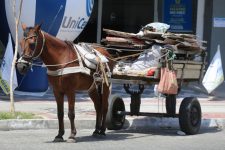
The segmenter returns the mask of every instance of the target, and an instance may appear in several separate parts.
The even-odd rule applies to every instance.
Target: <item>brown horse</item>
[[[75,117],[75,113],[74,109],[75,105],[75,91],[87,90],[90,97],[94,103],[94,105],[96,112],[96,123],[95,130],[93,133],[94,136],[105,136],[106,124],[106,117],[108,106],[108,97],[110,93],[110,88],[104,83],[97,86],[93,86],[94,82],[93,74],[96,70],[91,70],[90,75],[80,72],[74,72],[61,75],[48,75],[49,82],[52,86],[57,105],[57,111],[59,128],[58,133],[54,140],[55,142],[59,142],[63,141],[64,129],[64,95],[66,95],[68,99],[68,116],[70,121],[71,127],[71,133],[67,141],[71,142],[75,142],[75,136],[77,132],[74,121]],[[47,67],[48,71],[52,72],[53,71],[65,69],[69,67],[74,67],[79,66],[78,56],[73,45],[61,40],[46,33],[41,30],[41,25],[37,25],[33,27],[27,27],[23,23],[22,27],[24,31],[24,37],[21,41],[20,44],[23,51],[22,55],[17,64],[17,68],[19,72],[24,74],[29,68],[33,61],[38,58],[42,58],[41,59]],[[96,48],[100,53],[109,58],[110,54],[106,50],[102,48]],[[108,64],[111,71],[113,67],[113,62],[109,59]]]

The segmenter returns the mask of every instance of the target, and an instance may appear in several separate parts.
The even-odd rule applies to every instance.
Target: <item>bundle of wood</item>
[[[198,40],[196,36],[192,34],[185,34],[169,33],[171,32],[164,33],[156,32],[148,30],[143,30],[143,34],[142,35],[138,34],[123,32],[112,30],[107,29],[103,29],[103,31],[107,34],[106,38],[102,39],[102,43],[106,45],[106,46],[113,47],[127,48],[134,49],[144,49],[149,47],[156,43],[164,45],[170,45],[174,47],[176,49],[180,49],[188,51],[194,51],[201,52],[201,51],[206,49],[206,47],[202,46],[207,42],[205,41]]]

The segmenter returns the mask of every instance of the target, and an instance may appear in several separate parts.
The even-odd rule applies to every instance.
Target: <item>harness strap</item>
[[[89,75],[90,75],[90,71],[91,73],[90,69],[89,69],[85,67],[84,66],[80,55],[75,48],[76,55],[77,54],[79,65],[80,66],[70,67],[63,68],[53,71],[49,70],[48,68],[47,73],[47,74],[51,76],[60,76],[68,74],[77,73],[83,73]]]
[[[87,91],[89,93],[93,92],[94,89],[96,89],[96,85],[94,80],[93,82]]]
[[[76,66],[74,67],[69,67],[60,69],[53,71],[48,69],[47,72],[48,75],[53,76],[60,76],[68,74],[77,73],[83,73],[89,75],[90,75],[90,69],[86,68],[87,67]]]
[[[84,67],[83,64],[80,53],[79,52],[78,50],[77,52],[77,48],[75,48],[74,49],[77,55],[79,63],[79,66]],[[74,46],[76,47],[76,45]]]

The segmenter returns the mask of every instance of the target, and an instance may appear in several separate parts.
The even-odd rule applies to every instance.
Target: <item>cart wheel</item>
[[[107,128],[110,130],[119,130],[123,127],[125,120],[125,106],[123,101],[122,98],[116,95],[110,95],[109,100],[108,113],[107,111],[106,122]]]
[[[182,131],[189,135],[197,134],[200,128],[201,124],[201,107],[199,101],[194,97],[188,97],[184,98],[181,104],[179,112],[179,121],[180,127]]]
[[[166,98],[166,109],[167,113],[170,117],[174,117],[176,113],[176,95],[172,94],[174,95],[167,95]]]

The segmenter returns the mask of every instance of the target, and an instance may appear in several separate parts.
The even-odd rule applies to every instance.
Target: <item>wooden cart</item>
[[[130,112],[125,111],[125,106],[122,97],[115,95],[111,95],[109,99],[109,104],[107,116],[107,125],[108,129],[117,130],[121,129],[124,124],[126,115],[146,116],[163,117],[178,117],[181,130],[187,134],[195,134],[199,131],[201,124],[201,109],[200,104],[196,97],[188,97],[184,98],[180,106],[179,113],[180,114],[176,114],[176,95],[166,95],[166,113],[154,113],[140,112],[141,96],[144,90],[146,85],[158,84],[160,79],[159,77],[160,71],[160,66],[156,72],[154,76],[149,77],[145,76],[139,77],[141,76],[134,76],[122,74],[112,74],[112,84],[123,84],[125,89],[126,93],[130,94],[131,99],[130,108]],[[176,50],[175,54],[180,57],[179,60],[173,60],[172,64],[174,69],[177,71],[177,79],[180,90],[182,88],[182,84],[186,82],[192,82],[201,81],[205,71],[206,57],[206,52],[204,51],[199,52],[193,51],[180,50]],[[139,89],[134,91],[130,89],[130,85],[134,85],[132,84],[138,85]],[[201,61],[195,61],[193,58],[197,55],[201,55]],[[162,65],[166,62],[163,58],[159,60]]]

